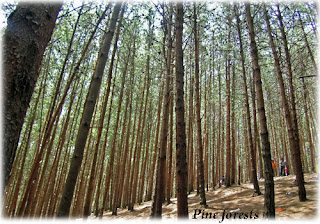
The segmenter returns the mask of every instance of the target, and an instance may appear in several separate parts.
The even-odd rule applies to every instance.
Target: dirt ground
[[[189,211],[189,220],[200,220],[204,218],[214,220],[221,222],[228,219],[241,219],[246,220],[263,219],[264,193],[264,185],[263,180],[259,180],[259,184],[262,195],[257,196],[253,196],[253,186],[249,183],[243,183],[239,186],[235,185],[228,188],[224,187],[213,189],[206,191],[207,208],[202,208],[199,203],[199,197],[195,193],[188,195]],[[318,174],[314,174],[305,174],[305,186],[307,194],[307,201],[303,202],[299,202],[297,188],[294,183],[295,176],[277,177],[274,178],[275,184],[275,194],[276,220],[293,219],[304,219],[308,220],[318,218]],[[103,219],[116,219],[121,218],[133,220],[140,219],[149,219],[150,211],[152,202],[148,201],[140,205],[135,205],[135,211],[129,211],[126,209],[118,209],[118,216],[112,216],[110,211],[104,214]],[[163,218],[172,219],[176,219],[176,198],[172,198],[172,204],[163,204]]]

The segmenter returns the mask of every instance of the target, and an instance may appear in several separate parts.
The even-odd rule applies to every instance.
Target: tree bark
[[[184,75],[183,58],[182,42],[184,15],[182,2],[178,2],[176,6],[176,21],[175,19],[176,37],[175,54],[176,60],[176,175],[177,209],[177,213],[178,219],[184,218],[188,218],[188,211],[187,188],[187,182],[188,170],[186,158],[186,135],[185,130],[184,107],[184,96],[183,79]]]
[[[50,4],[33,4],[19,3],[15,11],[8,17],[6,30],[4,36],[4,70],[5,74],[4,85],[4,100],[5,104],[4,113],[4,143],[3,148],[5,149],[4,158],[4,176],[3,191],[9,180],[12,167],[15,156],[20,134],[24,120],[39,74],[39,70],[44,51],[52,35],[56,19],[61,7],[62,3]]]

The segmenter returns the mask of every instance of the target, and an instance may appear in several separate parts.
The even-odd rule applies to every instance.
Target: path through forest
[[[318,174],[314,173],[315,174],[305,174],[305,185],[307,193],[307,202],[299,202],[297,191],[297,187],[294,183],[295,175],[290,175],[286,177],[275,177],[275,195],[276,219],[311,219],[317,217],[318,197],[317,193],[318,185]],[[236,185],[226,188],[227,187],[216,188],[216,190],[209,189],[206,193],[207,203],[209,207],[205,209],[205,212],[212,213],[216,213],[216,220],[221,221],[224,208],[226,212],[237,210],[238,213],[247,213],[249,220],[250,218],[250,214],[253,220],[256,212],[259,219],[262,219],[263,203],[263,195],[252,197],[253,187],[251,183],[242,183],[240,186]],[[125,209],[118,209],[118,216],[112,216],[110,212],[105,213],[103,217],[105,219],[114,219],[118,218],[133,219],[149,219],[150,212],[152,201],[148,201],[139,205],[135,205],[135,210],[132,212]],[[189,219],[194,220],[201,219],[202,213],[196,217],[198,219],[193,219],[196,209],[202,209],[199,204],[200,199],[194,192],[188,196],[189,208]],[[163,218],[176,218],[176,198],[173,197],[171,205],[164,204],[163,209]],[[259,186],[263,194],[264,192],[264,187],[263,180],[259,180]],[[235,219],[239,219],[239,214],[237,214]],[[234,212],[231,217],[233,219],[235,214]],[[245,214],[242,218],[245,218]]]

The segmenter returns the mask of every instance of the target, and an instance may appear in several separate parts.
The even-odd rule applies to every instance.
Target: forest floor
[[[220,223],[228,218],[231,219],[263,219],[264,193],[264,180],[262,179],[259,184],[262,195],[257,196],[253,196],[253,186],[249,183],[243,183],[240,185],[234,185],[228,188],[223,186],[221,188],[209,189],[206,193],[207,208],[202,208],[199,203],[200,199],[194,192],[188,196],[189,212],[189,220],[198,220],[207,217],[209,220],[211,212],[211,219],[214,219]],[[307,194],[307,201],[299,203],[297,186],[294,184],[295,176],[291,175],[284,177],[274,177],[275,189],[275,197],[276,219],[313,219],[318,217],[318,173],[312,174],[305,174],[305,186]],[[103,219],[116,219],[121,218],[133,220],[149,219],[152,201],[148,201],[134,207],[134,211],[129,211],[126,209],[118,209],[118,216],[112,216],[110,211],[104,214]],[[171,204],[164,203],[162,212],[165,219],[176,219],[176,198],[171,198]],[[215,218],[213,213],[216,213]]]

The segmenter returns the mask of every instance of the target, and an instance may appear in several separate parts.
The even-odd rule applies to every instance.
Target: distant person
[[[283,158],[281,158],[280,163],[280,174],[281,176],[285,176],[285,162]]]
[[[285,175],[288,176],[289,175],[288,170],[288,168],[285,164]]]

